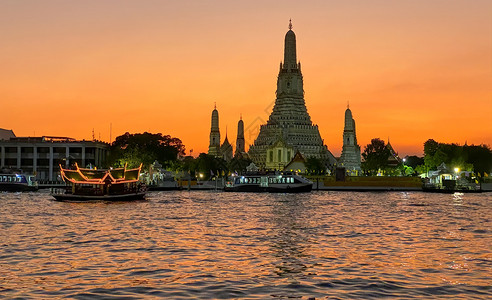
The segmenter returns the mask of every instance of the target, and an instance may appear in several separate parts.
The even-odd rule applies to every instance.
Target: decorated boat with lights
[[[224,189],[225,191],[240,192],[260,192],[283,193],[289,193],[310,192],[312,189],[313,183],[307,179],[298,175],[292,173],[274,174],[262,174],[259,173],[255,174],[249,174],[242,176],[234,176],[232,181],[227,183]]]
[[[106,170],[89,169],[79,168],[76,163],[75,169],[65,169],[60,166],[60,170],[61,176],[66,185],[63,189],[52,189],[51,194],[57,201],[84,202],[91,201],[120,201],[145,200],[146,186],[138,180],[140,175],[142,164],[137,168],[131,169],[127,169],[126,163],[123,168],[117,168]]]
[[[21,174],[15,173],[0,173],[0,191],[15,192],[35,191],[38,189],[38,185],[34,175]]]

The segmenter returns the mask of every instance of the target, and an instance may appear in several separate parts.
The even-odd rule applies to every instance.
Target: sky
[[[246,145],[252,144],[261,124],[266,122],[273,107],[279,64],[283,57],[283,42],[290,18],[297,38],[297,57],[302,65],[306,105],[314,125],[318,124],[321,135],[329,150],[337,157],[341,152],[345,108],[349,104],[356,122],[358,142],[362,149],[374,138],[387,139],[401,155],[423,155],[423,143],[428,139],[449,143],[492,144],[492,0],[439,0],[257,1],[148,1],[103,0],[91,1],[50,1],[0,0],[0,128],[12,129],[17,136],[65,136],[88,140],[94,138],[108,141],[123,133],[158,132],[180,138],[194,155],[208,150],[211,116],[215,102],[219,112],[222,141],[227,131],[229,141],[235,145],[238,121],[241,115],[245,125]]]

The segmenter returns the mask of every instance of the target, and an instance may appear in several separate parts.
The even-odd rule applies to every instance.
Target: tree
[[[467,154],[468,158],[467,162],[473,165],[474,171],[479,174],[480,177],[484,177],[485,173],[489,173],[492,172],[492,151],[489,146],[485,145],[476,146],[476,145],[469,146],[465,145],[464,150]]]
[[[203,175],[203,179],[210,179],[215,176],[219,176],[226,175],[228,172],[227,164],[225,160],[219,157],[212,156],[205,153],[201,153],[196,159],[196,165],[195,172]]]
[[[113,166],[121,166],[127,163],[129,167],[136,167],[142,162],[146,167],[153,163],[156,160],[164,166],[168,167],[178,160],[179,157],[184,156],[185,152],[185,147],[179,138],[175,138],[168,135],[163,135],[160,133],[154,134],[146,132],[142,133],[132,134],[126,133],[117,137],[111,146],[110,151],[109,164]]]
[[[391,155],[390,151],[386,145],[384,141],[378,138],[374,138],[376,139],[372,139],[370,144],[366,145],[364,150],[362,154],[364,161],[361,166],[363,170],[371,175],[376,175],[380,169],[384,171],[387,167],[388,163],[388,159]]]
[[[239,155],[237,156],[235,156],[228,164],[228,168],[230,172],[246,173],[246,167],[251,164],[252,160],[248,158],[245,158]]]
[[[424,159],[423,157],[413,156],[409,156],[405,158],[405,165],[406,165],[413,168],[414,170],[417,166],[425,164],[424,163]]]
[[[305,164],[306,168],[306,172],[311,175],[322,175],[326,173],[326,169],[325,165],[322,160],[315,157],[308,157]]]
[[[451,144],[439,143],[431,139],[424,143],[424,153],[425,171],[431,170],[435,170],[440,164],[445,163],[450,168],[458,168],[462,170],[475,171],[481,178],[487,173],[492,171],[492,151],[488,145],[470,145],[461,146],[454,143]]]

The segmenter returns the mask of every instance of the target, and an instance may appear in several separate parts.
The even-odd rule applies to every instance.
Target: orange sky
[[[4,1],[0,2],[0,128],[13,129],[17,136],[50,135],[91,139],[93,127],[97,137],[109,141],[109,127],[112,122],[113,138],[125,132],[160,132],[181,138],[188,149],[194,149],[194,154],[207,151],[211,113],[215,101],[219,111],[222,140],[228,125],[229,141],[235,142],[237,122],[241,113],[245,123],[247,144],[253,143],[259,125],[268,119],[274,100],[279,63],[283,57],[283,40],[291,17],[297,38],[298,58],[302,64],[306,105],[314,123],[318,124],[322,137],[330,150],[338,157],[341,150],[344,113],[348,100],[356,122],[358,142],[363,147],[373,138],[389,139],[400,154],[422,154],[424,142],[430,138],[443,142],[492,144],[492,0],[364,1],[185,1]]]

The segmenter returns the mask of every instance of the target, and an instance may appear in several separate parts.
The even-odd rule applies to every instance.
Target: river
[[[33,193],[0,193],[0,298],[147,299],[163,298],[170,299],[279,299],[412,298],[492,298],[492,193],[472,194],[430,194],[419,192],[315,192],[303,194],[265,194],[200,191],[150,192],[147,201],[114,203],[65,203],[53,201],[47,190]]]

